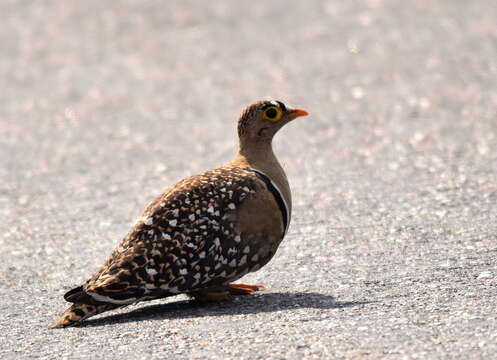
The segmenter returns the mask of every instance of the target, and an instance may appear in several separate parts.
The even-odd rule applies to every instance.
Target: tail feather
[[[77,324],[83,320],[106,311],[114,309],[122,306],[122,305],[106,303],[92,304],[74,303],[58,318],[54,322],[49,325],[50,328],[61,328]]]
[[[78,287],[74,288],[64,294],[64,299],[69,302],[75,303],[79,300],[81,296],[86,294],[84,291],[83,285]],[[85,301],[80,301],[83,302]]]

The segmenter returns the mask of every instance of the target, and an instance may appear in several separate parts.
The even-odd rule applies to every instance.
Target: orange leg
[[[233,295],[239,295],[252,294],[258,291],[265,290],[266,288],[265,286],[261,285],[239,284],[229,284],[227,287],[228,292]]]
[[[205,302],[210,302],[223,301],[232,300],[232,296],[230,292],[228,291],[199,291],[195,292],[192,292],[188,294],[193,297],[195,300]]]

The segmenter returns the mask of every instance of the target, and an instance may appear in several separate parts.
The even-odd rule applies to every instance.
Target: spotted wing
[[[244,223],[250,223],[250,213],[243,211],[244,203],[256,201],[263,205],[272,201],[269,206],[272,212],[277,212],[276,203],[268,191],[268,185],[257,173],[250,169],[237,167],[215,169],[200,175],[183,180],[157,198],[145,211],[142,217],[112,254],[110,258],[96,274],[83,286],[84,292],[97,301],[125,304],[140,300],[167,296],[213,286],[241,277],[248,272],[259,268],[261,260],[268,261],[272,255],[268,249],[265,255],[253,252],[257,235],[256,231],[244,230]],[[269,221],[267,217],[262,217],[260,222]],[[257,217],[265,214],[252,214]],[[263,232],[260,237],[268,236]]]

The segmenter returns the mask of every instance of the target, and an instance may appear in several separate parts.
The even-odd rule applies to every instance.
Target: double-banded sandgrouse
[[[182,293],[187,294],[198,300],[214,301],[230,299],[232,294],[250,294],[265,287],[256,285],[231,284],[248,273],[258,270],[273,257],[288,228],[291,212],[291,193],[285,172],[274,155],[272,148],[272,138],[280,128],[295,118],[309,114],[304,110],[285,106],[282,102],[266,100],[254,103],[245,108],[238,121],[239,150],[234,159],[223,166],[183,180],[166,190],[147,207],[140,219],[132,228],[96,274],[82,285],[71,290],[64,295],[66,301],[73,303],[50,327],[57,328],[73,325],[91,316],[136,302],[166,297]]]

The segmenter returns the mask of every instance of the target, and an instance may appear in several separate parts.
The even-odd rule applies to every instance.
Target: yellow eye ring
[[[279,107],[275,106],[271,106],[266,108],[265,108],[262,113],[262,117],[266,120],[273,122],[277,122],[278,121],[282,118],[283,114],[283,112]]]

